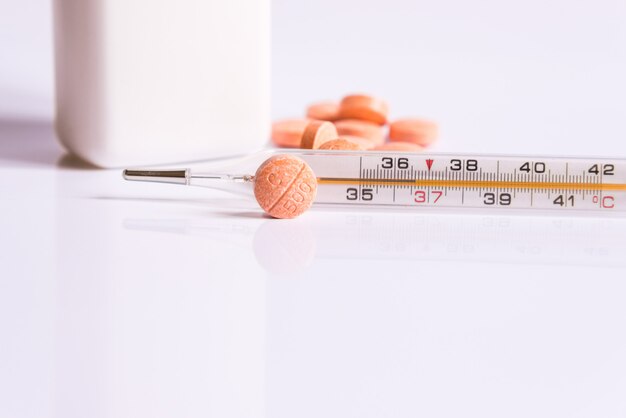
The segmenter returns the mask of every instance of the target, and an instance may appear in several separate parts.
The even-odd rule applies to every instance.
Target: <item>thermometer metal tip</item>
[[[189,180],[190,174],[188,169],[164,170],[141,170],[125,169],[123,172],[123,179],[131,181],[137,181],[154,182],[176,184],[186,185],[189,184]]]

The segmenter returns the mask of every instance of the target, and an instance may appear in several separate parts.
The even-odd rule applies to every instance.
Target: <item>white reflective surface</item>
[[[261,216],[253,204],[222,193],[164,185],[123,183],[119,171],[89,170],[64,155],[53,139],[50,0],[0,0],[0,418],[132,418],[143,417],[332,418],[336,417],[619,418],[626,416],[626,222],[618,219],[532,217],[479,214],[471,216],[316,210],[295,221],[273,221]],[[276,118],[298,116],[311,101],[337,98],[347,92],[370,92],[389,100],[393,117],[417,116],[435,119],[441,125],[441,138],[432,151],[626,157],[626,47],[626,4],[623,0],[517,1],[318,0],[314,2],[274,0],[272,20],[273,112]],[[19,117],[47,120],[19,122]]]
[[[64,155],[53,141],[49,124],[3,122],[0,171],[0,266],[0,415],[10,417],[162,417],[479,416],[483,417],[518,416],[617,417],[626,413],[626,331],[623,324],[626,318],[626,219],[503,216],[484,213],[469,216],[370,211],[362,212],[318,210],[290,222],[264,218],[252,203],[220,192],[174,186],[123,182],[119,171],[93,170]]]

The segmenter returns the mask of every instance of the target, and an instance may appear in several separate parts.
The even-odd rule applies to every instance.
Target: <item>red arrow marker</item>
[[[433,162],[435,161],[431,159],[427,159],[426,162],[428,169],[430,172]]]

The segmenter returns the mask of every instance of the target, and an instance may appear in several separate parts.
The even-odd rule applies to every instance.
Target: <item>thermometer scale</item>
[[[220,163],[221,167],[205,170],[124,170],[124,177],[128,180],[153,181],[214,188],[252,194],[254,174],[263,161],[277,154],[292,154],[304,160],[312,169],[317,179],[318,187],[314,206],[381,207],[415,210],[422,208],[468,208],[569,211],[582,211],[603,213],[626,212],[626,159],[601,158],[516,156],[466,154],[377,152],[373,151],[266,150],[245,158]]]

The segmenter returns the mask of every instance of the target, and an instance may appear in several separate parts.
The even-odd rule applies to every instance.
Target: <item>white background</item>
[[[307,104],[315,100],[339,97],[345,93],[363,91],[380,95],[390,102],[393,116],[415,115],[433,118],[441,124],[442,137],[437,150],[538,153],[611,155],[626,136],[626,85],[622,75],[626,73],[626,24],[626,5],[620,0],[528,1],[451,0],[425,1],[388,0],[338,1],[324,0],[312,2],[283,0],[273,2],[273,100],[275,117],[300,115]],[[52,114],[52,67],[50,2],[41,0],[0,0],[0,114],[50,118]]]
[[[50,3],[42,0],[0,1],[0,417],[136,417],[140,416],[291,417],[458,417],[623,417],[626,413],[626,304],[626,222],[620,219],[507,216],[501,214],[455,215],[314,211],[292,222],[263,219],[253,205],[225,194],[163,186],[141,187],[121,182],[118,171],[90,170],[62,152],[52,135],[52,67]],[[307,103],[360,90],[387,98],[394,116],[416,115],[436,119],[443,129],[436,151],[626,156],[626,4],[622,1],[460,1],[274,1],[273,5],[273,113],[275,117],[299,116]]]

